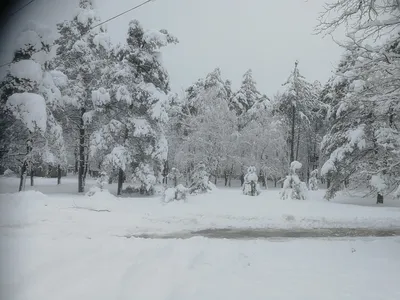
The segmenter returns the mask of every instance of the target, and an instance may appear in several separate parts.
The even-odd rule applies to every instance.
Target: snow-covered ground
[[[1,262],[3,274],[0,287],[0,299],[19,300],[85,300],[89,299],[104,300],[114,299],[175,300],[218,300],[223,299],[236,300],[249,299],[254,300],[277,299],[290,300],[294,299],[309,300],[396,300],[400,299],[400,289],[398,281],[400,274],[400,238],[388,238],[353,240],[291,240],[280,242],[271,242],[264,240],[243,241],[194,238],[187,240],[159,240],[123,239],[106,235],[102,238],[65,237],[53,226],[54,238],[40,236],[21,238],[3,236],[0,251],[5,259]]]
[[[244,196],[238,188],[226,189],[222,188],[208,194],[189,197],[187,202],[162,203],[160,196],[145,198],[119,198],[107,193],[90,198],[86,196],[76,194],[76,184],[72,186],[73,178],[69,178],[64,184],[69,187],[69,195],[63,186],[57,187],[55,179],[36,179],[37,189],[46,192],[46,194],[36,191],[28,191],[21,193],[8,193],[0,195],[0,208],[3,214],[0,222],[1,230],[24,234],[30,232],[48,236],[54,236],[53,226],[59,228],[59,234],[89,237],[108,235],[113,236],[121,236],[148,233],[154,234],[199,230],[213,228],[336,228],[340,227],[361,228],[400,228],[400,212],[399,201],[387,200],[384,206],[373,205],[373,199],[348,198],[349,204],[330,202],[323,199],[324,191],[310,192],[310,200],[303,201],[279,200],[279,189],[265,190],[257,197]],[[0,187],[8,186],[16,179],[2,178]],[[371,206],[354,204],[354,203],[370,202]],[[58,189],[64,192],[60,194],[53,193]],[[339,200],[345,202],[345,197]]]
[[[56,179],[36,178],[34,190],[18,193],[11,193],[18,185],[16,178],[0,178],[0,239],[1,266],[0,299],[40,300],[67,299],[143,299],[147,300],[228,299],[333,299],[375,299],[400,299],[398,280],[400,276],[400,237],[380,238],[303,239],[243,240],[209,239],[202,237],[183,239],[152,239],[128,238],[124,236],[147,233],[161,234],[212,228],[326,228],[342,227],[363,228],[400,228],[400,209],[398,201],[388,200],[384,206],[375,206],[372,199],[343,197],[335,202],[328,202],[322,199],[324,190],[310,193],[310,200],[303,201],[279,200],[279,190],[263,191],[259,197],[243,196],[238,188],[221,188],[210,194],[190,197],[187,202],[163,204],[159,196],[147,198],[117,198],[107,193],[92,198],[76,194],[76,178],[63,178],[62,186],[56,186]]]

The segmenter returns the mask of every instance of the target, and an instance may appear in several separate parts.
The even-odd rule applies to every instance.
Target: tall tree
[[[95,109],[102,113],[100,126],[93,132],[91,142],[92,154],[96,155],[99,151],[104,156],[103,167],[110,170],[114,168],[118,169],[118,195],[121,194],[123,178],[127,176],[140,182],[141,191],[150,193],[156,180],[161,174],[167,154],[168,148],[164,132],[165,125],[168,120],[167,107],[168,109],[169,78],[159,59],[161,48],[173,43],[177,43],[177,39],[172,36],[165,30],[156,31],[143,29],[139,22],[135,20],[130,22],[128,32],[126,45],[120,46],[114,50],[107,63],[108,67],[103,74],[101,81],[107,89],[103,87],[93,93],[98,100]]]
[[[91,118],[94,113],[93,101],[91,100],[92,91],[99,88],[99,81],[104,61],[108,56],[109,41],[104,29],[102,26],[91,29],[99,20],[93,8],[91,0],[80,0],[78,9],[72,20],[57,24],[59,37],[56,41],[57,47],[57,55],[54,63],[58,70],[60,70],[67,76],[69,81],[63,90],[67,100],[69,114],[65,114],[65,117],[69,117],[69,124],[74,125],[72,129],[78,132],[78,154],[79,158],[78,177],[78,192],[84,192],[85,178],[88,165],[88,139],[91,129],[85,121]]]
[[[289,158],[290,162],[298,159],[298,155],[302,132],[311,128],[313,120],[319,117],[321,106],[318,98],[318,94],[315,90],[315,86],[306,81],[305,77],[301,75],[298,67],[298,63],[296,60],[295,66],[288,79],[284,84],[286,88],[285,92],[280,96],[274,104],[274,109],[275,113],[284,117],[289,127],[288,133],[288,141],[290,148],[290,154]]]
[[[231,97],[230,102],[230,107],[238,114],[236,115],[241,115],[246,112],[260,99],[262,95],[257,89],[255,80],[253,78],[252,70],[250,69],[245,72],[240,89]]]
[[[3,165],[13,168],[17,167],[17,161],[21,163],[20,170],[20,182],[19,191],[23,188],[25,178],[29,168],[31,173],[31,185],[33,185],[33,170],[35,163],[58,165],[66,163],[66,157],[62,129],[54,115],[61,106],[61,94],[56,83],[62,80],[63,74],[49,70],[50,50],[52,43],[51,33],[47,28],[34,23],[29,23],[18,36],[13,61],[4,80],[1,84],[1,116],[3,128],[2,141],[3,148],[1,157]]]
[[[331,199],[344,183],[350,181],[358,184],[368,184],[377,195],[377,203],[382,203],[384,194],[393,191],[399,184],[398,176],[400,171],[399,156],[398,150],[400,144],[399,123],[400,70],[399,65],[400,55],[399,46],[400,38],[398,31],[400,24],[400,1],[351,1],[338,1],[328,5],[321,16],[319,25],[317,29],[320,33],[329,34],[336,30],[342,24],[346,23],[348,42],[341,45],[347,50],[346,61],[340,65],[340,71],[338,75],[340,87],[344,92],[333,111],[335,117],[331,129],[324,139],[323,147],[325,154],[330,157],[324,165],[324,173],[329,174],[333,181],[332,185],[328,190],[327,197]],[[371,38],[380,41],[371,46]],[[333,11],[339,12],[334,14],[329,13]]]

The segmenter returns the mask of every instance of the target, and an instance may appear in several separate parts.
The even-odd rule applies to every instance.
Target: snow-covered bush
[[[90,188],[90,190],[85,194],[90,197],[91,197],[98,193],[101,193],[110,194],[108,190],[103,188],[105,187],[104,186],[108,184],[108,181],[109,179],[106,173],[104,171],[102,172],[101,172],[100,176],[96,181],[96,185]]]
[[[157,182],[157,178],[154,175],[154,173],[150,165],[141,163],[136,169],[135,172],[133,179],[134,183],[136,183],[140,185],[139,190],[140,194],[154,195],[154,187]]]
[[[4,177],[16,177],[17,175],[16,173],[9,169],[6,169],[3,174]]]
[[[307,187],[305,183],[301,181],[296,173],[296,170],[300,169],[303,165],[301,163],[297,161],[293,161],[290,166],[290,169],[289,174],[286,178],[283,185],[283,190],[281,193],[281,199],[286,200],[284,199],[289,199],[306,200],[307,198]]]
[[[107,183],[108,185],[109,178],[105,172],[101,172],[101,173],[100,177],[96,180],[96,186],[101,189],[102,191],[104,187]]]
[[[191,194],[204,193],[209,192],[215,189],[215,185],[210,182],[209,179],[209,175],[206,170],[205,164],[201,161],[196,167],[195,171],[194,171],[192,179],[192,183],[189,188],[189,193]]]
[[[172,168],[170,172],[167,177],[172,180],[173,180],[173,186],[176,187],[177,187],[178,183],[178,179],[182,176],[180,172],[177,168]]]
[[[258,182],[258,177],[256,173],[256,169],[254,166],[250,166],[247,171],[247,173],[244,178],[243,190],[243,194],[251,196],[256,196],[260,194],[260,188]]]
[[[188,189],[181,184],[180,184],[173,188],[167,188],[164,193],[163,196],[162,200],[166,203],[177,200],[182,200],[186,201],[189,191],[189,189]]]
[[[310,174],[309,185],[309,190],[314,190],[312,191],[318,190],[318,181],[317,177],[318,173],[318,169],[314,169]]]

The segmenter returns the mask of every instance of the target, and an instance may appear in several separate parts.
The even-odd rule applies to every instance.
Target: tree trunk
[[[83,116],[85,112],[85,108],[81,108],[80,124],[79,131],[79,159],[78,180],[78,190],[79,194],[84,192],[84,184],[85,154],[85,130]]]
[[[297,140],[296,153],[296,162],[298,159],[299,150],[300,136],[301,136],[300,132],[300,128],[299,128]]]
[[[61,168],[60,164],[58,164],[57,169],[57,184],[60,185],[61,183],[61,174],[62,176],[61,171],[62,171]]]
[[[175,175],[173,179],[174,185],[174,187],[177,187],[178,181],[177,175],[176,177]]]
[[[74,173],[77,174],[78,174],[79,164],[79,160],[78,149],[80,148],[76,148],[74,153],[75,157],[75,164]]]
[[[123,182],[124,173],[122,169],[123,168],[119,168],[118,179],[118,184],[117,195],[121,195],[122,192]]]
[[[291,137],[290,154],[290,163],[294,161],[294,148],[295,130],[295,120],[296,108],[293,104],[292,106],[292,116],[291,133]]]
[[[225,171],[224,177],[225,181],[225,188],[227,186],[228,182],[228,175]]]
[[[217,185],[217,176],[215,174],[214,179],[215,177],[214,181],[214,184]]]
[[[276,189],[277,185],[277,180],[278,179],[274,178],[274,186]]]
[[[25,175],[24,175],[27,171],[27,163],[25,160],[21,168],[20,180],[19,189],[19,193],[24,187],[24,183]]]
[[[85,159],[85,166],[83,176],[83,185],[85,188],[87,174],[88,170],[88,157],[86,154]]]
[[[33,167],[31,167],[30,174],[30,186],[34,186],[34,171]]]
[[[329,190],[330,186],[330,182],[331,184],[330,179],[325,180],[327,181],[327,187]]]
[[[377,195],[377,204],[383,204],[384,198],[382,194],[378,192]]]

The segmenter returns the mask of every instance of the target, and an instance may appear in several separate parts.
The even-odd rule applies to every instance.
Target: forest
[[[243,179],[250,166],[260,184],[287,187],[301,194],[301,189],[311,189],[316,180],[327,186],[325,198],[330,200],[342,189],[364,188],[366,194],[374,195],[380,204],[386,195],[400,196],[400,1],[339,1],[326,5],[317,22],[315,34],[327,37],[341,27],[346,26],[346,39],[338,42],[343,49],[342,58],[332,72],[333,76],[326,82],[305,78],[300,70],[308,68],[299,61],[293,61],[293,68],[282,81],[284,92],[271,92],[274,96],[268,97],[259,91],[251,69],[244,72],[240,89],[233,89],[228,76],[218,67],[178,93],[171,92],[168,73],[161,60],[162,49],[179,43],[179,39],[165,29],[153,30],[145,28],[135,19],[129,23],[124,44],[112,44],[106,29],[93,8],[90,0],[80,0],[77,12],[72,19],[57,24],[57,38],[47,28],[37,23],[31,23],[15,37],[14,57],[0,86],[0,166],[3,174],[17,174],[20,178],[19,191],[24,190],[26,177],[33,186],[35,176],[58,178],[58,184],[66,173],[75,173],[78,177],[77,192],[85,192],[85,181],[88,176],[107,178],[108,182],[118,182],[118,196],[128,190],[144,194],[153,194],[155,185],[172,181],[191,188],[206,177],[206,185],[220,181],[226,186],[231,186],[231,179]]]

